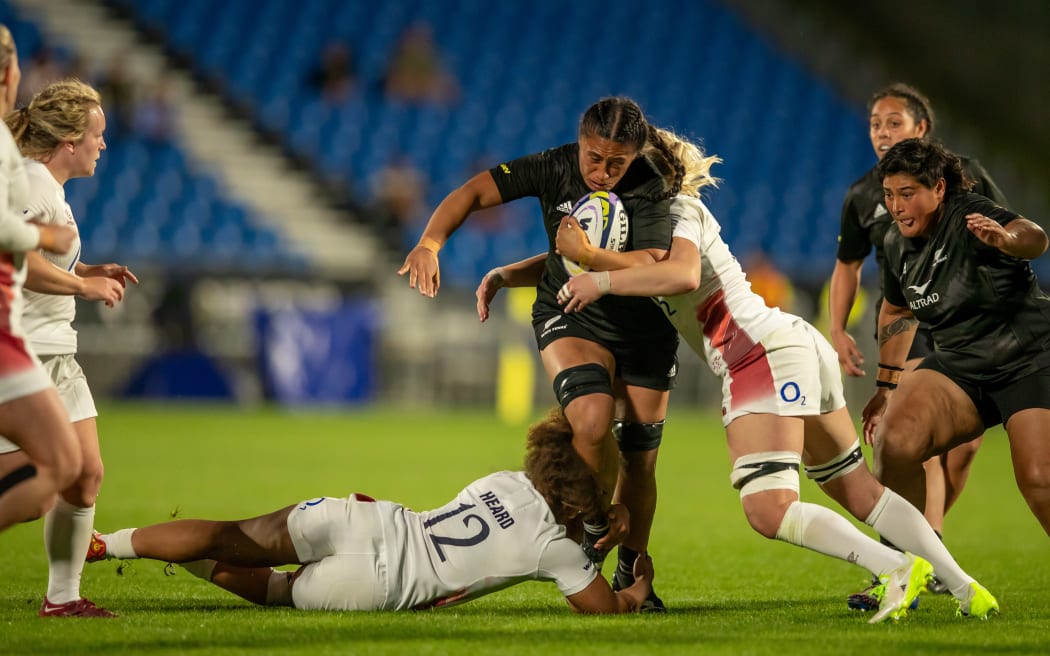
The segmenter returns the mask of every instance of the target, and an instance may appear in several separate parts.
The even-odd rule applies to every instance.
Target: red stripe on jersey
[[[704,335],[722,356],[729,370],[731,399],[734,407],[767,396],[773,391],[774,383],[764,347],[755,343],[745,331],[736,323],[726,303],[724,290],[719,289],[697,308],[696,318],[703,326]]]
[[[28,352],[23,340],[6,330],[0,330],[0,377],[21,373],[31,369],[36,366],[34,361]]]

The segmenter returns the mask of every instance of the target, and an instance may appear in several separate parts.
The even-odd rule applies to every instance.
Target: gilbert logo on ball
[[[613,192],[595,191],[587,194],[581,198],[571,210],[571,215],[576,218],[592,245],[614,251],[623,251],[626,245],[628,234],[628,216],[621,200]],[[577,275],[590,269],[564,256],[562,260],[569,275]]]

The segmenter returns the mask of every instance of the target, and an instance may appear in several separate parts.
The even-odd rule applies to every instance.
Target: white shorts
[[[356,494],[347,499],[323,498],[302,502],[293,509],[288,518],[288,529],[300,562],[306,563],[292,584],[292,601],[296,608],[308,610],[374,610],[386,608],[388,596],[386,559],[383,544],[379,503],[358,500]]]
[[[791,325],[775,330],[760,341],[723,376],[723,425],[728,426],[735,418],[748,414],[762,413],[783,416],[807,416],[827,413],[846,406],[836,352],[828,341],[813,327],[802,319],[796,319]]]
[[[83,371],[75,359],[75,354],[66,354],[41,357],[42,368],[36,368],[46,379],[42,389],[52,384],[56,387],[61,400],[72,423],[97,416],[97,411]],[[19,450],[18,446],[0,436],[0,454]],[[4,381],[0,380],[0,390]]]

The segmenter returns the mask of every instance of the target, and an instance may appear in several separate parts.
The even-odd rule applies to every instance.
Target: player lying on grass
[[[527,580],[554,581],[574,611],[585,613],[623,613],[637,611],[651,591],[652,563],[644,553],[635,560],[633,585],[615,593],[580,548],[581,518],[600,511],[600,494],[592,472],[573,448],[571,427],[559,407],[528,431],[524,472],[497,472],[473,482],[442,508],[417,513],[390,501],[377,501],[358,493],[344,499],[320,497],[258,517],[239,521],[178,520],[137,529],[124,529],[108,535],[95,534],[87,560],[149,558],[183,564],[188,571],[254,603],[320,610],[408,610],[458,604]],[[295,573],[272,570],[272,566],[303,564]]]
[[[670,206],[677,225],[668,258],[656,263],[609,271],[589,272],[571,278],[557,294],[567,312],[574,312],[608,294],[655,296],[673,326],[723,381],[723,419],[732,466],[731,477],[750,525],[760,534],[853,563],[869,570],[885,584],[875,592],[880,606],[870,622],[901,617],[927,583],[932,566],[957,599],[959,613],[983,618],[999,608],[994,596],[962,570],[915,506],[878,482],[866,465],[845,401],[835,353],[825,338],[800,318],[769,308],[750,288],[743,272],[721,237],[719,224],[699,198],[699,190],[712,181],[695,145],[672,135],[687,170],[681,193]],[[871,538],[830,508],[800,500],[799,472],[804,463],[807,475],[853,515],[911,554],[901,553]],[[556,240],[558,251],[572,258],[580,248],[592,248],[573,218],[566,217]],[[497,275],[508,285],[534,276],[536,257],[504,268]],[[496,287],[485,280],[477,291],[479,317],[484,318]]]

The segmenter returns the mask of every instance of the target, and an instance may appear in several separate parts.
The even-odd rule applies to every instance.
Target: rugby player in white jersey
[[[37,248],[56,253],[68,253],[76,233],[65,226],[28,224],[24,212],[29,189],[22,158],[9,130],[4,125],[0,130],[0,430],[24,449],[25,455],[17,466],[9,470],[0,470],[0,531],[18,522],[37,518],[54,505],[56,493],[74,481],[82,465],[75,435],[54,386],[27,345],[21,322],[23,300],[22,285],[25,275],[25,252]],[[21,75],[15,44],[9,28],[0,24],[0,114],[7,114],[13,108]]]
[[[739,264],[721,237],[718,223],[699,198],[702,187],[713,182],[708,171],[717,158],[707,157],[694,145],[670,133],[664,134],[688,169],[681,193],[672,203],[675,232],[668,258],[656,263],[611,271],[585,273],[569,280],[558,293],[566,311],[572,313],[607,294],[653,296],[682,337],[723,381],[723,421],[733,467],[730,479],[740,496],[749,523],[758,533],[860,565],[887,582],[879,597],[881,604],[871,622],[902,618],[931,575],[931,565],[956,596],[961,612],[984,616],[998,608],[994,598],[960,568],[919,511],[900,496],[880,484],[868,470],[844,399],[836,354],[825,338],[804,320],[766,305],[751,289]],[[897,552],[866,535],[839,514],[825,507],[799,501],[799,467],[805,461],[807,475],[850,513],[914,555]],[[567,216],[558,234],[557,249],[571,259],[579,248],[589,248],[575,220]],[[525,260],[503,279],[526,279],[534,260]],[[479,287],[479,304],[490,295]]]
[[[318,497],[256,518],[238,521],[179,520],[137,529],[124,529],[94,538],[88,560],[149,558],[184,564],[188,571],[254,603],[317,610],[404,610],[434,608],[462,603],[527,580],[553,581],[574,611],[585,613],[621,613],[637,611],[651,592],[652,564],[647,555],[640,555],[634,564],[634,584],[616,593],[581,549],[582,517],[602,510],[602,494],[589,468],[572,446],[572,429],[561,408],[554,408],[544,420],[529,428],[524,471],[494,473],[471,483],[449,503],[432,511],[414,512],[397,503],[354,494],[347,498]],[[295,573],[271,569],[288,564],[303,564]]]
[[[30,343],[57,388],[75,432],[82,456],[80,475],[74,483],[62,490],[54,507],[45,515],[44,532],[49,564],[49,584],[39,615],[43,616],[109,617],[113,614],[79,595],[84,553],[92,534],[95,501],[104,475],[96,423],[97,412],[84,375],[75,358],[78,336],[72,325],[76,310],[75,296],[112,306],[122,300],[125,283],[138,281],[126,267],[114,264],[88,266],[80,261],[81,245],[77,236],[69,253],[62,255],[28,252],[23,325]],[[46,225],[64,225],[76,230],[76,223],[62,187],[71,178],[92,176],[104,146],[105,119],[97,90],[77,80],[62,80],[49,85],[32,99],[27,107],[12,113],[5,119],[23,156],[30,189],[25,212]],[[12,471],[26,464],[26,455],[10,442],[0,439],[0,472]]]

